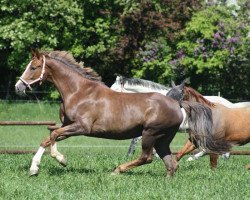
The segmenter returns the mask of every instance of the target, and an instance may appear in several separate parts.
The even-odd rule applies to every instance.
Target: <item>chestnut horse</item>
[[[167,95],[173,98],[178,101],[182,100],[186,101],[195,102],[199,102],[210,107],[212,111],[213,123],[214,137],[221,139],[228,143],[228,147],[233,145],[242,145],[246,144],[250,142],[250,107],[238,108],[229,108],[225,106],[218,103],[213,103],[206,99],[198,92],[192,88],[185,86],[185,81],[183,83],[177,86],[174,85],[172,89],[168,93]],[[178,161],[186,154],[192,151],[197,147],[192,142],[190,138],[186,143],[184,147],[177,153],[176,157]],[[218,154],[210,153],[210,166],[216,169],[217,165]],[[250,169],[250,165],[247,165],[246,168]],[[216,152],[216,149],[213,150]],[[228,148],[229,152],[230,148]]]
[[[83,135],[91,137],[95,137],[120,140],[134,138],[142,135],[142,152],[139,158],[127,163],[119,165],[113,172],[113,174],[124,172],[132,168],[152,162],[152,149],[154,147],[166,166],[168,176],[172,176],[178,167],[178,163],[172,155],[169,146],[179,128],[183,118],[180,106],[188,110],[194,111],[190,117],[191,123],[194,127],[193,132],[195,134],[201,131],[209,138],[204,146],[212,146],[217,149],[217,144],[212,142],[210,128],[212,126],[211,109],[198,103],[186,102],[179,103],[171,98],[157,93],[122,93],[113,91],[101,82],[98,75],[89,68],[84,68],[82,63],[77,63],[71,54],[64,51],[40,52],[36,51],[32,51],[32,59],[15,86],[17,93],[24,93],[26,88],[30,88],[34,84],[40,83],[48,81],[55,85],[62,98],[64,119],[62,127],[54,130],[49,137],[43,140],[37,152],[33,158],[30,170],[30,175],[34,175],[38,173],[40,161],[46,147],[51,146],[51,156],[65,166],[66,162],[64,155],[57,150],[56,141],[64,140],[69,137]]]

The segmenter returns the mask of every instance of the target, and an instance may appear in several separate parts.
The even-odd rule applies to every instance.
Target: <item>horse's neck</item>
[[[86,86],[88,85],[90,81],[78,73],[71,69],[66,66],[61,65],[57,64],[54,64],[51,71],[52,71],[52,81],[55,86],[60,94],[63,100],[64,103],[67,98],[67,97],[79,90],[79,85],[81,85],[82,92],[86,91],[83,89],[86,84]]]
[[[250,106],[250,102],[241,102],[233,104],[234,106],[232,107],[237,108],[243,108],[247,107],[249,110]]]
[[[204,104],[208,106],[214,106],[214,104],[202,96],[200,95],[194,95],[190,93],[188,95],[188,99],[186,100],[194,102],[198,102],[202,104]]]

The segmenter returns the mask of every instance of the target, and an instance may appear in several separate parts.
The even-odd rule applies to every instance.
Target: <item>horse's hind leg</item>
[[[175,172],[178,168],[178,163],[176,159],[172,154],[169,146],[175,134],[176,133],[171,133],[170,131],[168,135],[167,133],[163,138],[159,138],[155,143],[154,147],[156,150],[156,151],[160,157],[163,161],[166,167],[167,171],[167,175],[171,177],[172,176],[173,176]]]
[[[112,173],[112,175],[114,175],[124,172],[128,170],[136,167],[139,166],[146,164],[148,164],[152,162],[152,150],[151,150],[146,153],[147,152],[142,152],[141,156],[137,159],[129,162],[127,163],[122,164],[117,167],[116,168]]]
[[[142,135],[142,151],[141,156],[137,159],[120,165],[113,171],[113,175],[121,173],[133,168],[139,166],[146,164],[148,164],[152,162],[152,156],[153,146],[155,141],[155,137],[151,135],[150,136],[150,131],[146,131],[144,130]]]

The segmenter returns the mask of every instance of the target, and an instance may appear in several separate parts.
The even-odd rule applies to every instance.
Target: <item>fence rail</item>
[[[55,129],[59,128],[59,126],[56,126],[56,122],[52,121],[0,121],[0,126],[16,126],[23,125],[32,126],[47,125],[49,130],[52,131]],[[36,151],[20,150],[0,150],[0,154],[25,154],[29,153],[30,154],[34,154],[35,152]],[[234,150],[230,152],[232,153],[230,154],[235,155],[250,155],[250,151],[242,150]],[[176,154],[176,152],[173,153]]]
[[[56,125],[56,122],[50,121],[0,121],[0,126],[6,126],[21,125],[46,125],[51,126]]]
[[[30,150],[0,150],[0,154],[34,154],[38,151]],[[229,154],[234,155],[250,155],[250,151],[244,150],[233,150],[229,152],[231,153]],[[173,154],[177,154],[177,152],[172,152]],[[46,155],[48,152],[49,151],[45,151]],[[195,153],[191,153],[189,154],[193,154]]]

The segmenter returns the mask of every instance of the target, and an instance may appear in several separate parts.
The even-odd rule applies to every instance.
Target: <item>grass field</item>
[[[167,179],[164,165],[160,159],[154,159],[153,163],[132,170],[123,174],[115,176],[111,175],[112,170],[118,165],[131,159],[126,157],[127,148],[130,142],[129,140],[119,141],[82,137],[76,137],[65,140],[59,143],[59,149],[66,157],[69,165],[65,168],[61,166],[46,153],[42,159],[39,176],[35,177],[29,177],[28,172],[33,154],[15,155],[0,154],[0,199],[63,199],[67,200],[72,199],[119,199],[123,200],[130,199],[181,199],[179,200],[194,199],[232,199],[237,200],[250,199],[250,172],[243,167],[250,162],[249,156],[231,156],[229,160],[219,159],[218,169],[215,171],[210,170],[207,156],[197,161],[191,162],[186,162],[186,157],[179,162],[180,166],[175,176],[171,179]],[[37,149],[42,139],[48,135],[48,131],[45,126],[34,126],[30,127],[26,126],[0,126],[0,150],[7,149],[38,150]],[[45,103],[8,103],[0,102],[0,120],[46,120],[58,121],[58,105]],[[185,142],[187,135],[184,133],[178,133],[171,146],[173,151],[178,150]],[[140,149],[139,144],[133,158],[139,155]],[[246,145],[241,149],[250,150],[250,145]]]

